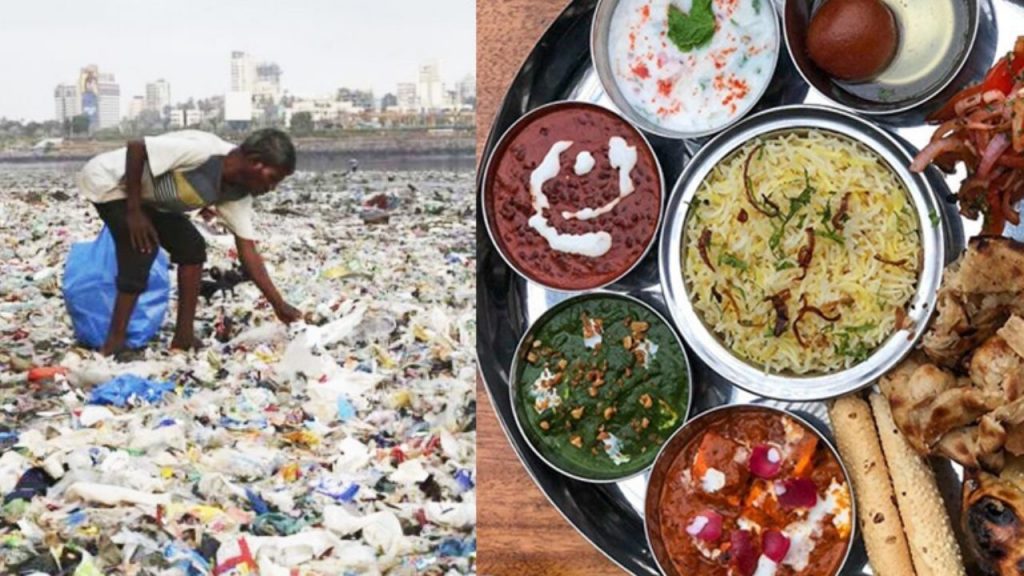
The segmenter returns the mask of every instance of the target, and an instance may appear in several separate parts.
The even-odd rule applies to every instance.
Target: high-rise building
[[[276,102],[280,97],[281,93],[281,86],[280,82],[281,70],[279,66],[275,63],[269,62],[262,62],[254,66],[255,74],[255,79],[252,88],[253,95],[258,99],[269,99]]]
[[[58,120],[63,121],[82,114],[88,118],[90,131],[118,126],[120,122],[120,88],[113,74],[101,74],[97,65],[89,65],[81,69],[77,84],[60,84],[55,90],[55,115]]]
[[[417,85],[414,83],[398,83],[396,93],[397,105],[401,110],[408,111],[419,110],[419,101],[417,91]]]
[[[163,79],[146,84],[145,109],[156,111],[163,114],[165,108],[171,105],[171,90],[170,83]]]
[[[137,95],[132,97],[132,98],[129,102],[127,117],[129,120],[133,120],[139,117],[143,111],[147,109],[147,99],[145,96]]]
[[[256,68],[253,61],[249,55],[241,51],[232,51],[231,56],[231,92],[253,92],[256,78]]]
[[[428,60],[420,66],[419,74],[418,93],[420,107],[427,109],[437,109],[442,107],[444,103],[444,91],[439,66],[437,60]]]
[[[98,80],[99,129],[114,128],[120,124],[121,117],[120,110],[120,88],[115,79],[114,74],[100,74]]]
[[[72,119],[73,117],[82,113],[82,101],[81,94],[77,85],[73,84],[59,84],[55,89],[54,93],[55,103],[55,119],[59,122]]]
[[[459,94],[459,104],[464,105],[471,106],[475,105],[476,99],[476,80],[474,74],[470,73],[465,76],[457,85],[457,89]]]
[[[99,70],[97,65],[89,65],[80,70],[78,82],[78,89],[81,96],[81,114],[88,118],[88,127],[90,134],[99,128]]]

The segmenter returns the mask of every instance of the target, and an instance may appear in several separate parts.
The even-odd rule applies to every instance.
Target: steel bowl
[[[652,314],[667,327],[674,337],[679,350],[682,355],[686,373],[686,384],[687,388],[686,409],[682,412],[679,427],[684,426],[692,410],[693,400],[693,391],[692,370],[681,339],[671,323],[652,306],[633,296],[609,291],[594,291],[566,299],[547,310],[535,321],[519,340],[509,373],[509,392],[512,411],[516,425],[522,437],[526,439],[531,450],[550,467],[571,478],[592,483],[609,483],[618,482],[641,475],[653,465],[654,460],[647,466],[640,470],[624,475],[599,478],[582,476],[567,469],[548,456],[537,443],[532,433],[525,426],[519,413],[521,407],[518,382],[523,366],[521,360],[525,355],[525,347],[539,329],[555,315],[572,304],[595,298],[609,298],[627,301],[643,308]]]
[[[714,427],[725,418],[737,417],[754,412],[766,412],[789,417],[814,433],[821,444],[827,446],[839,464],[850,495],[850,517],[851,529],[843,558],[834,574],[839,574],[847,562],[857,536],[857,515],[855,494],[847,469],[833,443],[808,421],[790,412],[770,406],[751,404],[722,405],[703,413],[686,423],[676,431],[662,447],[655,460],[648,482],[644,505],[644,525],[648,546],[661,572],[666,576],[683,576],[676,571],[667,553],[661,533],[661,519],[660,498],[673,462],[691,441],[699,434]]]
[[[595,9],[591,28],[590,49],[595,71],[604,90],[618,110],[643,130],[664,137],[682,139],[698,138],[714,134],[738,122],[756,106],[771,84],[770,80],[765,81],[747,107],[728,122],[708,130],[687,132],[668,129],[636,112],[623,95],[616,82],[612,70],[608,47],[611,21],[615,10],[621,0],[599,0]],[[764,0],[761,5],[772,11],[776,41],[771,67],[776,69],[783,39],[776,6],[773,0]]]
[[[522,277],[548,290],[563,293],[578,293],[584,290],[571,290],[550,286],[539,281],[519,268],[506,251],[505,247],[491,225],[493,207],[490,198],[490,192],[493,182],[496,161],[507,151],[508,145],[521,128],[539,116],[561,108],[573,108],[592,109],[604,114],[611,114],[620,120],[637,134],[644,148],[653,159],[661,198],[660,206],[664,206],[666,193],[664,174],[658,157],[645,134],[626,118],[610,109],[586,102],[572,101],[557,101],[540,106],[526,113],[512,124],[503,134],[486,162],[481,187],[481,205],[484,224],[491,242],[501,257],[509,267]],[[644,249],[634,262],[619,275],[607,282],[588,287],[586,290],[600,289],[618,282],[630,274],[646,257],[657,240],[664,210],[660,208],[654,232]]]
[[[893,368],[911,350],[924,331],[935,306],[935,299],[945,263],[947,224],[942,216],[943,211],[929,182],[923,175],[909,172],[912,156],[887,132],[852,114],[826,107],[800,105],[773,109],[753,116],[716,137],[698,152],[677,181],[670,198],[660,240],[659,264],[662,288],[671,314],[684,339],[704,361],[724,378],[746,390],[764,397],[792,401],[807,401],[831,398],[866,387]],[[849,368],[833,372],[802,375],[787,373],[770,373],[733,353],[703,320],[692,304],[690,293],[683,276],[684,232],[690,205],[699,188],[714,167],[752,139],[771,135],[820,129],[859,143],[875,153],[895,174],[910,196],[921,234],[922,262],[916,289],[908,308],[909,329],[895,331],[863,361]]]
[[[960,18],[954,18],[954,25],[962,27],[963,44],[956,47],[952,59],[945,63],[946,68],[937,82],[907,99],[882,102],[868,99],[854,94],[843,83],[835,81],[811,60],[806,49],[806,35],[811,18],[821,0],[784,0],[783,19],[783,31],[786,47],[799,73],[806,82],[830,101],[843,108],[868,115],[894,115],[904,113],[927,103],[940,94],[953,82],[967,63],[977,38],[981,19],[981,3],[977,0],[954,0],[967,16],[966,21]],[[909,25],[930,26],[929,22],[917,21]],[[960,29],[952,34],[959,37]],[[883,2],[892,2],[897,0],[883,0]],[[900,22],[901,30],[906,24]],[[913,3],[921,0],[908,0]]]

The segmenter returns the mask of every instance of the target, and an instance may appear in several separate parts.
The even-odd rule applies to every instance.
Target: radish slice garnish
[[[745,576],[752,576],[756,569],[758,561],[758,554],[754,546],[752,533],[746,530],[738,530],[732,532],[730,536],[730,546],[729,551],[732,561],[736,567],[740,575]]]
[[[722,516],[713,510],[707,509],[696,515],[686,527],[686,532],[692,536],[707,542],[712,542],[716,541],[721,537],[722,533],[723,520]]]
[[[790,541],[784,534],[777,530],[766,530],[762,536],[762,550],[764,555],[776,563],[781,563],[785,557],[790,547]]]
[[[817,488],[812,480],[804,478],[788,479],[781,483],[776,483],[775,489],[779,504],[788,508],[813,507],[817,502]]]
[[[778,475],[781,470],[782,465],[781,461],[782,457],[781,453],[776,447],[767,445],[759,445],[754,447],[749,460],[749,466],[751,473],[758,477],[766,479],[771,479]]]

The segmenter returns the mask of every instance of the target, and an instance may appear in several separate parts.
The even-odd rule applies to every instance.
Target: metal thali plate
[[[594,484],[571,478],[546,465],[532,450],[515,425],[509,394],[509,371],[519,338],[544,311],[572,295],[546,290],[520,277],[503,261],[486,233],[478,192],[477,221],[477,295],[478,317],[477,355],[485,386],[501,425],[524,467],[554,506],[586,539],[623,569],[634,574],[660,574],[644,537],[643,513],[647,474],[618,483]],[[574,0],[542,36],[516,75],[497,114],[481,156],[484,166],[502,134],[521,116],[536,107],[558,100],[579,100],[617,109],[603,91],[592,64],[589,46],[592,20],[597,0]],[[959,89],[982,78],[998,56],[1012,50],[1017,34],[1024,34],[1024,3],[1019,0],[984,0],[981,5],[981,18],[977,41],[962,72],[936,100],[943,102]],[[824,402],[784,402],[763,398],[744,391],[724,379],[687,348],[693,383],[691,417],[726,403],[759,403],[783,408],[801,416],[832,439]],[[753,113],[780,106],[804,103],[834,106],[802,80],[787,52],[783,49],[771,84]],[[671,317],[661,290],[657,249],[653,249],[627,277],[605,288],[640,298],[666,317]],[[667,187],[665,201],[687,163],[709,139],[675,140],[646,134],[659,160]],[[884,128],[912,154],[928,142],[934,129],[911,115],[865,118]],[[943,219],[947,225],[946,260],[955,258],[963,248],[964,239],[980,231],[980,223],[961,219],[952,203],[944,202]],[[955,527],[959,528],[960,469],[944,459],[931,459]],[[927,178],[941,200],[958,187],[964,171],[947,177],[930,167]],[[847,575],[873,574],[859,537],[842,574]],[[1024,226],[1009,226],[1004,234],[1024,241]],[[775,0],[780,15],[783,10],[782,0]],[[477,179],[478,189],[483,180],[483,169]]]

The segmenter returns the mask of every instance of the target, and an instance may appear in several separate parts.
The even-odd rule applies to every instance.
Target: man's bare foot
[[[181,350],[185,351],[194,350],[199,350],[201,347],[200,343],[193,336],[185,337],[174,336],[170,345],[170,350]]]
[[[124,349],[124,342],[113,342],[107,341],[99,350],[100,354],[105,357],[110,357],[116,354]]]

